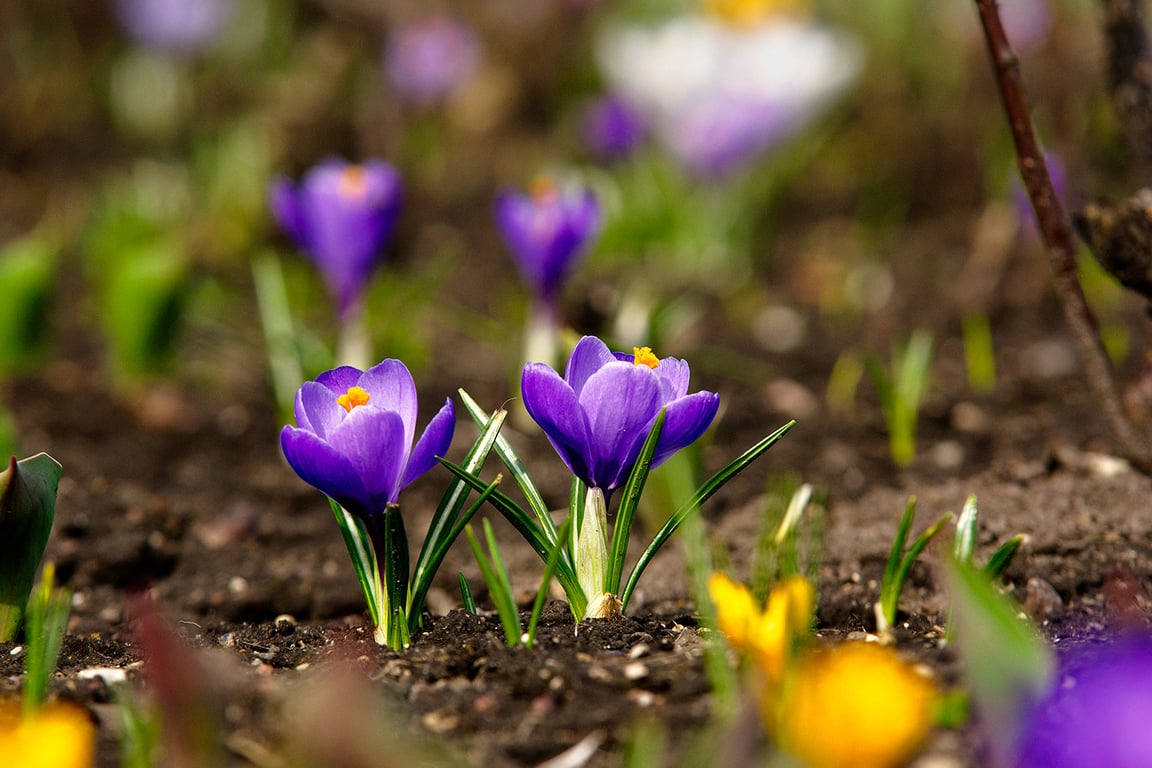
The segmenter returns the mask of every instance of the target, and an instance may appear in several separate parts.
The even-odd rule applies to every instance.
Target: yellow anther
[[[644,365],[653,369],[658,368],[659,360],[652,351],[650,347],[633,347],[634,359],[634,366]]]
[[[791,15],[801,15],[805,12],[807,4],[804,0],[704,0],[705,10],[714,17],[737,27],[753,27],[775,17],[781,17]]]
[[[348,389],[346,393],[337,397],[337,403],[350,413],[354,407],[366,405],[369,401],[370,397],[370,393],[358,386],[353,386]]]
[[[359,165],[348,165],[340,171],[339,186],[340,194],[345,197],[362,197],[366,191],[367,187],[367,174],[364,168]]]

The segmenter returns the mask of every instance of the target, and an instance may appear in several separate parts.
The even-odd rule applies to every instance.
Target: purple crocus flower
[[[1034,708],[1022,731],[1019,744],[1018,768],[1094,768],[1099,765],[1114,768],[1142,768],[1152,764],[1152,640],[1146,637],[1128,637],[1106,647],[1085,648],[1064,657],[1050,691]]]
[[[646,136],[646,131],[644,123],[638,112],[618,96],[608,94],[590,100],[583,109],[582,122],[584,140],[590,150],[598,156],[608,161],[617,161],[627,157],[639,146]]]
[[[470,77],[476,71],[480,56],[480,46],[471,29],[459,20],[446,14],[439,13],[422,17],[398,27],[391,36],[384,55],[384,68],[390,80],[402,96],[420,104],[428,105],[441,101]]]
[[[337,304],[342,322],[357,308],[369,275],[378,262],[385,241],[395,226],[402,203],[402,189],[399,175],[390,165],[375,160],[357,166],[332,158],[309,170],[298,186],[283,177],[273,181],[270,194],[271,207],[278,222],[315,264]]]
[[[562,377],[548,365],[530,362],[522,371],[522,394],[526,410],[543,430],[567,467],[590,488],[600,488],[606,495],[625,482],[661,409],[666,409],[665,423],[652,463],[653,468],[696,439],[710,426],[719,406],[719,395],[705,391],[687,394],[690,372],[686,361],[674,358],[657,359],[648,347],[634,349],[633,354],[613,353],[601,339],[587,335],[576,344]]]
[[[417,413],[417,393],[411,374],[401,361],[387,359],[365,371],[349,366],[337,367],[302,385],[295,396],[296,427],[286,426],[281,431],[281,445],[286,459],[301,478],[330,497],[351,513],[368,520],[379,514],[389,505],[396,504],[401,490],[436,464],[436,457],[445,454],[451,442],[455,421],[454,409],[450,399],[435,415],[418,440],[414,442]]]
[[[117,0],[115,7],[118,19],[129,36],[139,45],[178,54],[194,52],[206,48],[216,40],[235,11],[235,0]]]
[[[498,224],[514,257],[522,278],[536,299],[548,308],[554,308],[561,285],[585,251],[586,247],[601,226],[601,212],[597,199],[590,189],[581,187],[561,188],[550,177],[536,180],[530,195],[508,191],[499,195],[496,206]]]

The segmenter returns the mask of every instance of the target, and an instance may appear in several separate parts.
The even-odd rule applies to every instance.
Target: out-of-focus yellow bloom
[[[804,0],[704,0],[704,6],[707,13],[728,23],[737,26],[752,27],[772,17],[795,15],[802,15],[806,12],[808,3]]]
[[[890,768],[906,761],[921,744],[930,730],[936,693],[933,683],[899,658],[891,648],[865,642],[848,642],[829,649],[809,651],[798,659],[778,698],[766,697],[763,710],[769,729],[777,733],[778,743],[812,768]]]
[[[725,634],[733,648],[749,656],[772,682],[779,680],[785,672],[796,639],[807,632],[811,623],[814,600],[814,591],[810,582],[801,576],[792,576],[783,580],[772,589],[763,611],[747,587],[718,572],[710,577],[709,590],[716,607],[719,628]]]
[[[77,707],[64,704],[49,704],[30,717],[23,717],[18,703],[0,705],[0,753],[4,765],[25,768],[90,768],[93,764],[96,733],[93,724],[85,712]]]

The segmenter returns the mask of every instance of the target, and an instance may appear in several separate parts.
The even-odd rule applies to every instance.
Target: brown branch
[[[1101,408],[1123,455],[1145,472],[1152,472],[1152,450],[1144,437],[1126,417],[1113,369],[1102,344],[1097,322],[1086,300],[1079,279],[1075,255],[1075,241],[1068,213],[1056,195],[1046,164],[1035,135],[1017,58],[1009,44],[999,16],[996,0],[975,0],[995,74],[1014,140],[1021,178],[1029,196],[1047,251],[1057,294],[1072,332],[1091,391]]]

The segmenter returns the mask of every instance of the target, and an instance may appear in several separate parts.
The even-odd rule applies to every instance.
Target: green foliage
[[[420,628],[424,603],[432,581],[449,549],[473,516],[495,490],[500,481],[499,476],[493,483],[481,487],[479,497],[465,509],[470,490],[465,482],[457,480],[450,483],[433,516],[410,577],[409,548],[399,508],[389,508],[379,526],[379,543],[375,542],[366,522],[344,510],[334,500],[328,499],[344,539],[366,599],[378,643],[394,648],[407,646],[411,633]],[[464,466],[471,472],[479,471],[496,441],[507,413],[499,409],[484,422],[480,435],[465,457]],[[389,558],[382,568],[377,555]]]
[[[1054,669],[1053,653],[1041,635],[1012,600],[1000,591],[986,573],[953,558],[946,568],[953,622],[955,644],[965,665],[971,696],[991,736],[997,762],[1011,759],[1014,753],[1013,741],[1030,703],[1048,688]]]
[[[908,501],[897,530],[890,552],[881,584],[880,598],[874,606],[878,634],[886,634],[895,622],[899,599],[908,575],[913,564],[928,544],[939,532],[944,524],[951,518],[950,514],[944,515],[918,536],[910,546],[906,546],[911,527],[915,517],[916,499],[912,496]]]
[[[53,526],[57,490],[62,468],[50,455],[42,453],[19,461],[12,457],[7,468],[0,475],[0,642],[9,642],[14,638],[21,623],[31,588]]]
[[[996,369],[994,349],[988,317],[982,313],[974,313],[965,317],[963,324],[963,337],[966,368],[969,387],[975,392],[985,394],[994,391],[996,383]]]
[[[0,377],[28,368],[42,357],[46,346],[50,324],[48,314],[56,267],[56,245],[49,238],[38,235],[30,235],[0,248]]]
[[[143,705],[129,683],[120,683],[111,688],[112,697],[119,711],[122,728],[122,736],[120,742],[120,758],[122,768],[153,768],[156,764],[156,754],[160,733],[161,723],[158,709]]]
[[[45,701],[52,676],[55,671],[70,612],[72,592],[68,589],[56,589],[54,585],[54,566],[48,563],[43,570],[41,580],[29,599],[25,632],[26,639],[25,678],[22,701],[23,711],[26,717],[34,713]]]
[[[488,587],[503,629],[507,645],[516,646],[522,642],[522,627],[508,571],[489,521],[484,519],[483,524],[487,553],[483,549],[470,525],[465,526],[465,534],[483,578]]]
[[[875,356],[868,356],[865,363],[877,389],[888,429],[890,452],[893,461],[899,466],[907,466],[915,456],[918,413],[922,399],[927,390],[931,372],[933,340],[931,334],[925,331],[915,331],[903,349],[893,351],[891,362],[892,372],[887,371]]]
[[[761,603],[766,601],[772,586],[789,575],[802,575],[814,585],[818,585],[824,531],[825,503],[809,484],[802,484],[791,475],[771,480],[764,498],[765,507],[752,559],[750,586],[753,593]]]

